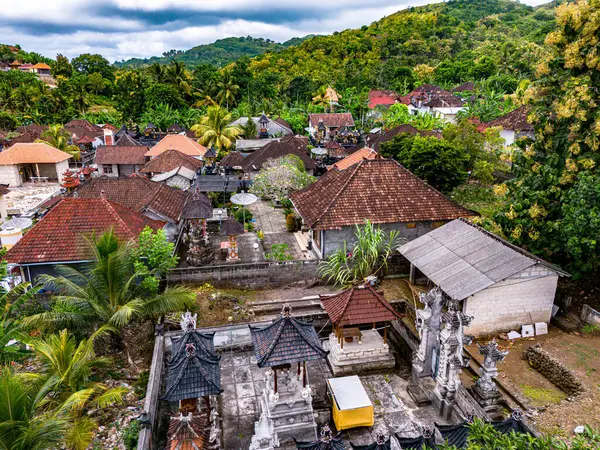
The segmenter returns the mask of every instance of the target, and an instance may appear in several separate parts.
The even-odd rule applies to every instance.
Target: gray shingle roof
[[[325,358],[328,352],[324,350],[313,326],[288,316],[279,319],[267,327],[260,329],[249,325],[252,337],[255,355],[259,367],[270,367]]]
[[[541,265],[563,276],[568,276],[569,274],[539,258],[507,242],[487,231],[462,219],[457,219],[400,247],[399,251],[426,276],[449,296],[456,300],[462,300],[531,266]]]

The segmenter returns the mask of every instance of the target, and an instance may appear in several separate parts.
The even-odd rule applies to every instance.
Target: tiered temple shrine
[[[254,351],[258,367],[272,369],[265,372],[265,387],[259,398],[261,413],[260,419],[255,425],[255,432],[250,449],[271,449],[279,447],[279,440],[306,435],[316,436],[316,427],[312,403],[312,394],[308,379],[306,362],[323,358],[327,355],[313,326],[293,318],[290,305],[285,305],[280,318],[272,324],[264,328],[257,328],[249,325],[252,336]]]
[[[227,257],[227,261],[235,261],[239,259],[239,253],[237,243],[237,236],[243,234],[244,234],[244,227],[241,223],[237,222],[234,218],[230,217],[225,220],[221,223],[220,230],[221,235],[227,236],[229,240],[228,244],[229,244]]]
[[[351,288],[336,295],[319,297],[333,325],[333,331],[330,335],[328,345],[329,352],[328,360],[335,376],[365,371],[393,369],[395,365],[395,360],[387,342],[387,323],[401,318],[381,293],[376,291],[371,285],[367,284]],[[383,338],[376,328],[377,324],[383,325]],[[372,329],[359,329],[365,325],[372,325]]]
[[[200,266],[210,264],[213,260],[213,250],[208,238],[208,234],[206,228],[206,219],[212,217],[213,213],[212,204],[208,198],[196,190],[191,197],[188,198],[182,212],[181,219],[189,221],[189,226],[187,238],[188,240],[188,252],[186,260],[189,265],[196,266]]]

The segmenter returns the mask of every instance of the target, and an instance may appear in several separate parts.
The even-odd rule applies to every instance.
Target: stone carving
[[[412,375],[414,383],[419,383],[420,378],[432,375],[432,357],[438,333],[440,329],[441,315],[441,311],[443,304],[443,294],[440,288],[436,286],[427,293],[420,295],[420,301],[425,305],[423,309],[416,311],[416,326],[420,339],[419,347],[413,357],[413,362]]]
[[[272,422],[268,420],[267,415],[261,415],[259,419],[255,424],[255,433],[250,444],[249,450],[272,450],[277,447],[279,447],[279,442],[277,434],[274,430],[274,426]]]
[[[484,360],[480,372],[481,376],[477,381],[474,389],[483,396],[495,395],[498,391],[498,388],[493,380],[498,374],[497,363],[503,361],[509,352],[499,350],[498,345],[495,339],[492,339],[485,347],[478,344],[479,352],[484,358]]]
[[[197,319],[197,314],[192,315],[190,311],[186,311],[181,317],[180,324],[182,330],[185,331],[192,331],[196,329]]]

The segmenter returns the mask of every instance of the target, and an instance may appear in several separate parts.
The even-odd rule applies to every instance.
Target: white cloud
[[[96,2],[92,0],[23,0],[6,3],[0,11],[0,34],[2,43],[20,44],[27,51],[35,51],[49,57],[55,57],[58,52],[73,57],[85,52],[100,53],[111,61],[139,57],[150,57],[171,49],[186,49],[230,36],[245,36],[262,37],[281,42],[291,38],[311,34],[325,34],[366,25],[406,7],[432,3],[427,0],[335,0],[292,0],[279,0],[276,5],[279,11],[300,11],[297,20],[287,18],[271,24],[269,20],[259,21],[261,10],[268,14],[273,6],[272,0],[108,0],[103,3],[105,16],[97,16]],[[186,23],[179,21],[158,25],[147,24],[137,13],[150,14],[169,13],[186,10],[209,14],[214,23],[215,13],[222,13],[222,22],[208,25]],[[523,2],[529,4],[541,4],[544,0],[531,0]],[[325,3],[332,14],[323,14],[322,7]],[[41,21],[50,25],[40,24],[38,28],[33,20]],[[252,19],[244,19],[245,13],[251,13]],[[131,14],[123,13],[123,9],[129,10]],[[115,8],[115,13],[111,14],[111,7]]]

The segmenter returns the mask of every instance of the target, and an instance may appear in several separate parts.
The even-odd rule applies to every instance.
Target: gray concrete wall
[[[342,247],[345,241],[347,249],[351,249],[355,242],[355,233],[356,227],[343,227],[339,230],[328,230],[324,231],[324,248],[322,248],[325,258],[338,249]],[[410,241],[427,233],[433,230],[433,222],[417,222],[415,228],[408,228],[406,223],[398,223],[382,224],[379,225],[384,231],[389,232],[393,230],[399,231],[401,236]]]
[[[584,304],[581,312],[580,317],[582,321],[588,324],[595,325],[600,325],[600,313],[586,304]]]

